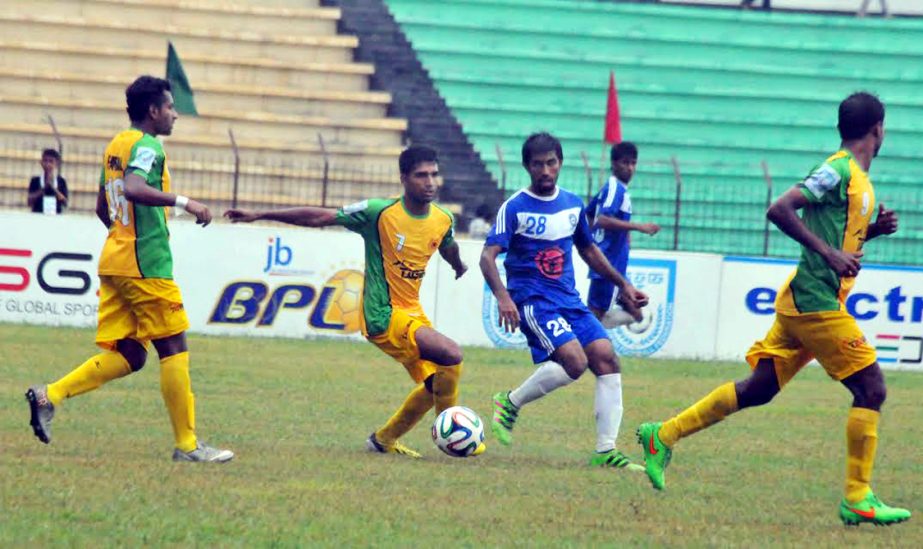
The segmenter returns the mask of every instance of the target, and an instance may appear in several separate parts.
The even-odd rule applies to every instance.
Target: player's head
[[[636,170],[638,155],[638,149],[632,142],[624,141],[613,146],[610,152],[611,166],[612,172],[618,180],[627,185],[632,178]]]
[[[42,150],[41,165],[45,172],[49,172],[60,167],[61,157],[57,150],[49,148]]]
[[[137,78],[133,83],[126,88],[127,112],[132,123],[137,126],[146,125],[145,130],[155,135],[170,135],[175,121],[178,117],[175,109],[170,83],[166,80],[159,78],[145,75]]]
[[[559,140],[547,132],[531,134],[522,145],[522,164],[530,175],[532,190],[539,194],[551,194],[554,190],[563,160],[563,153],[561,144]]]
[[[439,184],[439,173],[437,152],[433,148],[422,145],[412,145],[402,152],[399,159],[400,178],[405,190],[405,195],[418,202],[430,202],[435,199]]]
[[[843,142],[870,139],[874,147],[874,153],[876,157],[884,138],[884,124],[885,107],[878,97],[868,92],[856,92],[845,99],[839,104],[838,129]]]

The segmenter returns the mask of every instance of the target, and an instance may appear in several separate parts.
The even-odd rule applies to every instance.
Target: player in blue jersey
[[[613,266],[622,276],[626,278],[630,246],[630,231],[638,231],[651,236],[655,235],[661,228],[656,223],[637,223],[631,221],[632,205],[628,190],[628,186],[635,172],[638,158],[638,149],[632,142],[624,141],[613,146],[610,153],[612,174],[607,182],[590,202],[587,208],[593,230],[593,239]],[[621,302],[616,286],[602,274],[591,270],[589,276],[591,280],[587,302],[588,307],[607,329],[643,320],[642,311],[631,304]]]
[[[480,266],[487,282],[498,301],[500,325],[510,332],[520,328],[526,337],[537,370],[516,389],[494,395],[493,434],[504,446],[512,443],[512,429],[522,406],[578,379],[588,367],[597,377],[595,410],[597,427],[596,451],[589,460],[591,465],[643,470],[615,448],[622,415],[622,399],[620,365],[606,332],[598,320],[584,305],[576,289],[572,259],[573,245],[591,269],[601,273],[618,287],[625,301],[636,307],[646,305],[647,297],[628,283],[613,267],[592,240],[583,202],[579,197],[556,186],[563,156],[560,142],[550,134],[540,133],[529,137],[522,147],[522,164],[530,174],[531,185],[515,194],[501,206],[482,253]],[[507,282],[504,287],[496,263],[496,257],[504,251]]]

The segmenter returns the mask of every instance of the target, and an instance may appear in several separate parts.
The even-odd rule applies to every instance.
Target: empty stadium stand
[[[50,119],[55,123],[65,153],[62,172],[76,192],[70,203],[73,209],[93,209],[99,155],[107,140],[129,124],[124,109],[124,89],[138,74],[164,75],[168,40],[176,47],[195,93],[199,117],[181,115],[173,135],[165,139],[175,187],[190,195],[212,199],[216,209],[236,201],[248,205],[322,203],[337,205],[374,194],[399,193],[396,159],[405,141],[406,120],[389,116],[390,93],[370,90],[373,65],[353,61],[358,38],[337,32],[342,11],[309,1],[282,0],[221,2],[216,0],[10,0],[0,4],[0,203],[10,206],[24,204],[24,186],[36,169],[41,147],[58,147]],[[239,185],[234,197],[234,158],[228,129],[232,129],[240,157]]]
[[[858,19],[846,16],[730,10],[700,7],[562,0],[462,0],[435,3],[422,0],[387,0],[388,7],[406,34],[447,105],[498,182],[503,178],[495,150],[498,146],[506,159],[510,190],[526,184],[526,175],[519,167],[519,150],[525,134],[545,129],[561,137],[565,148],[565,167],[560,182],[565,187],[585,195],[588,181],[579,154],[589,156],[597,186],[609,70],[615,70],[621,106],[623,136],[639,144],[642,162],[632,191],[638,218],[660,222],[665,230],[656,239],[635,238],[635,246],[738,253],[792,255],[798,249],[774,229],[767,243],[763,214],[768,196],[763,160],[773,183],[772,197],[781,193],[837,147],[836,105],[847,94],[862,88],[877,92],[888,106],[886,143],[871,172],[880,200],[899,210],[902,232],[869,248],[867,257],[875,261],[923,263],[923,246],[913,245],[923,232],[923,199],[915,169],[923,152],[923,100],[918,92],[923,81],[923,21],[916,19]],[[677,186],[672,157],[681,172],[679,230],[675,236]]]

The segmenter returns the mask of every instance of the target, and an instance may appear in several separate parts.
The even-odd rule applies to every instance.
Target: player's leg
[[[204,462],[215,462],[222,463],[232,460],[235,455],[230,450],[214,448],[198,440],[195,429],[195,404],[189,371],[189,355],[185,332],[179,333],[152,341],[160,359],[160,381],[162,396],[170,418],[175,438],[174,461]]]
[[[839,508],[839,514],[844,523],[852,525],[867,522],[878,524],[891,524],[907,520],[911,513],[905,509],[889,507],[878,500],[871,489],[870,484],[878,439],[877,430],[881,407],[886,397],[885,381],[877,360],[875,349],[869,344],[854,318],[842,310],[812,314],[803,320],[805,325],[802,337],[805,347],[811,350],[829,375],[843,384],[853,394],[853,402],[848,414],[846,431],[847,447],[845,494]]]
[[[520,306],[520,316],[523,320],[520,327],[528,342],[534,362],[539,365],[535,372],[513,391],[502,391],[494,395],[494,412],[491,427],[496,438],[504,445],[512,444],[512,429],[522,407],[561,387],[568,385],[580,377],[588,365],[587,357],[569,324],[551,303],[538,300]]]
[[[615,447],[623,415],[623,406],[620,362],[608,338],[599,338],[589,342],[585,347],[589,368],[596,376],[595,399],[594,407],[597,435],[595,451],[589,461],[590,465],[641,471],[645,469],[631,462],[627,456]],[[575,320],[571,323],[580,338],[580,332],[577,328],[579,321]]]
[[[432,391],[436,415],[444,410],[457,404],[459,382],[463,366],[463,354],[458,344],[453,340],[429,326],[424,325],[417,328],[413,335],[420,359],[434,363],[438,366],[435,370],[432,381]]]
[[[175,440],[174,461],[225,462],[233,459],[233,452],[211,447],[198,440],[195,430],[195,405],[189,371],[190,359],[185,333],[189,326],[180,290],[172,279],[131,279],[125,289],[125,294],[131,304],[138,323],[137,333],[140,338],[151,341],[158,352],[160,364],[160,384],[162,396],[170,418]]]
[[[679,414],[662,423],[644,423],[637,429],[638,441],[642,446],[645,456],[645,466],[649,477],[655,489],[664,489],[664,471],[669,464],[672,456],[672,449],[677,441],[722,421],[727,416],[743,409],[768,403],[781,389],[813,356],[801,347],[778,318],[763,340],[755,343],[747,354],[747,360],[752,369],[751,374],[743,380],[725,383]]]
[[[878,524],[890,524],[902,522],[910,518],[911,514],[907,509],[891,507],[881,502],[874,494],[870,486],[878,439],[877,433],[881,407],[886,397],[885,379],[877,362],[841,380],[850,391],[854,398],[847,420],[847,454],[845,496],[840,506],[840,518],[847,524],[858,524],[862,522],[870,522]]]
[[[441,367],[432,361],[422,358],[419,345],[421,329],[425,346],[428,342],[425,330],[429,328],[430,323],[422,312],[415,312],[411,315],[406,310],[394,309],[387,329],[384,333],[368,337],[371,343],[403,365],[416,384],[399,407],[383,426],[372,433],[366,441],[366,446],[370,451],[397,454],[412,457],[420,457],[419,453],[403,445],[399,439],[413,428],[429,411],[435,403],[434,386],[436,375]],[[430,355],[445,362],[451,353],[440,355],[433,350]],[[457,387],[454,392],[457,396]]]
[[[101,277],[100,298],[98,317],[97,344],[105,350],[91,357],[66,375],[55,382],[47,385],[34,385],[27,390],[26,397],[30,407],[30,424],[36,437],[45,444],[51,441],[50,425],[56,409],[64,400],[93,390],[112,380],[125,376],[142,368],[146,360],[146,351],[144,345],[129,338],[135,336],[137,323],[129,305],[120,292],[119,280],[111,277]]]

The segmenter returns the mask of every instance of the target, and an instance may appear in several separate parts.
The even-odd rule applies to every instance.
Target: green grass
[[[90,331],[0,324],[0,504],[0,546],[218,545],[223,546],[731,546],[923,546],[921,517],[891,528],[844,529],[835,516],[843,482],[847,393],[814,367],[804,372],[767,408],[747,411],[680,444],[667,475],[667,492],[655,494],[644,476],[589,468],[584,464],[595,441],[591,376],[525,409],[515,432],[515,447],[503,449],[488,439],[488,452],[479,458],[455,459],[442,455],[430,441],[428,425],[418,426],[405,441],[425,454],[421,461],[366,453],[363,441],[400,403],[411,384],[403,369],[367,343],[190,337],[198,429],[204,440],[233,448],[238,458],[224,466],[171,463],[172,435],[159,392],[157,362],[152,358],[143,371],[60,406],[49,447],[38,443],[31,434],[23,392],[29,384],[56,379],[95,352]],[[641,451],[632,438],[640,421],[667,417],[726,380],[746,374],[742,365],[658,360],[624,360],[626,412],[619,445],[637,459]],[[881,428],[874,487],[885,502],[920,509],[923,375],[888,373],[890,393]],[[468,348],[460,402],[488,417],[490,394],[514,386],[531,372],[526,353]]]

